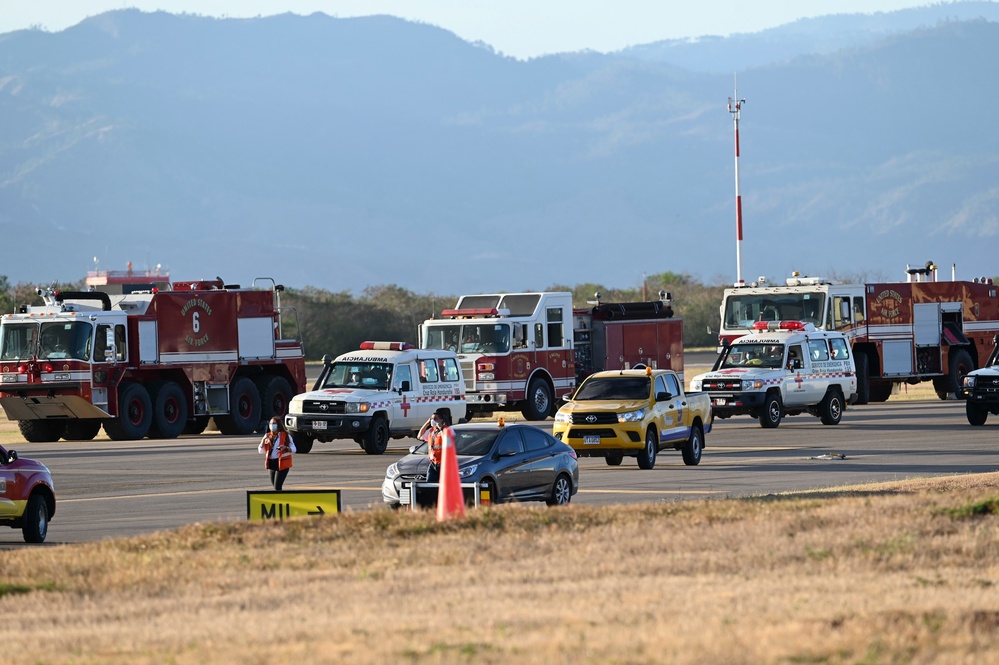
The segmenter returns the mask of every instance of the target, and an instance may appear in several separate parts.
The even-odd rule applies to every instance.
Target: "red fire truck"
[[[171,438],[203,432],[212,416],[223,434],[247,434],[259,430],[274,415],[283,416],[293,395],[304,391],[306,382],[303,344],[297,339],[282,339],[283,322],[280,302],[282,287],[269,278],[258,278],[250,289],[223,283],[222,279],[166,283],[127,283],[127,276],[114,281],[112,294],[102,291],[55,292],[38,289],[45,305],[23,305],[0,319],[0,406],[29,442],[94,439],[102,426],[111,439]]]
[[[887,401],[895,384],[931,381],[940,399],[954,398],[964,375],[981,365],[988,357],[993,336],[999,331],[999,301],[996,288],[991,279],[938,281],[937,266],[928,261],[924,266],[906,268],[906,282],[843,284],[793,273],[784,285],[771,284],[763,277],[751,284],[726,289],[723,296],[719,342],[723,345],[744,334],[758,321],[791,320],[813,323],[819,329],[843,331],[851,340],[855,357],[858,382],[858,404]]]
[[[599,303],[599,295],[591,307],[574,309],[570,292],[538,292],[528,293],[461,295],[455,308],[442,311],[440,318],[426,320],[420,329],[421,348],[453,350],[458,354],[465,382],[468,413],[486,415],[494,411],[520,410],[528,420],[543,420],[557,410],[557,398],[570,393],[583,378],[596,371],[634,367],[638,364],[677,371],[682,377],[683,357],[682,320],[674,318],[668,293],[660,292],[660,301],[633,303]]]

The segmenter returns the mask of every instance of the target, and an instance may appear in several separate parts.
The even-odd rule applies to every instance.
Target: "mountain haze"
[[[62,32],[21,31],[0,35],[0,230],[6,250],[0,272],[15,281],[77,280],[100,258],[102,268],[166,266],[177,279],[221,276],[230,283],[268,274],[287,284],[348,291],[391,282],[415,291],[446,293],[544,288],[555,283],[637,284],[644,273],[687,272],[708,282],[735,279],[733,123],[725,105],[737,73],[742,112],[740,175],[744,214],[743,278],[780,277],[794,268],[810,273],[866,273],[901,278],[906,263],[957,264],[958,276],[994,275],[999,219],[998,151],[990,117],[997,94],[991,69],[999,54],[999,24],[984,16],[940,22],[929,7],[923,24],[902,11],[898,30],[873,33],[828,53],[799,42],[780,50],[781,31],[739,36],[749,66],[717,74],[640,52],[562,54],[519,62],[440,29],[387,17],[340,19],[321,15],[226,20],[125,10],[98,15]],[[702,62],[726,62],[727,39],[702,42]],[[828,41],[845,34],[840,17],[828,17]],[[812,20],[808,31],[821,36],[824,18]]]

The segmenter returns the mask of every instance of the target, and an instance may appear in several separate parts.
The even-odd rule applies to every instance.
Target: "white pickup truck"
[[[711,397],[714,416],[721,418],[745,414],[758,419],[763,428],[777,428],[784,416],[806,413],[819,417],[824,425],[837,425],[847,404],[857,402],[857,380],[855,364],[849,341],[842,333],[817,330],[813,324],[796,321],[762,321],[754,324],[752,332],[724,347],[711,372],[695,376],[691,382],[692,391],[706,391]]]
[[[298,453],[309,453],[316,440],[323,442],[347,438],[353,439],[369,454],[385,453],[389,438],[413,437],[435,411],[442,408],[447,410],[453,423],[466,418],[465,386],[456,354],[449,351],[420,349],[404,342],[363,342],[360,350],[341,355],[334,360],[324,356],[324,367],[312,390],[296,396],[291,400],[285,420],[286,428],[292,433]]]

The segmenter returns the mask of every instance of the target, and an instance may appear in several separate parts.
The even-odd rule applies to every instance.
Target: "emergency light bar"
[[[412,344],[403,342],[365,341],[363,341],[360,346],[360,350],[387,350],[400,351],[413,349],[416,347]]]
[[[459,317],[471,318],[476,317],[505,316],[509,316],[510,312],[509,309],[485,308],[467,308],[465,309],[446,309],[441,311],[441,316],[454,318]]]
[[[805,331],[810,329],[805,327],[811,325],[798,321],[758,321],[753,324],[753,331],[769,331],[771,332],[781,330]],[[815,330],[813,325],[810,330]]]

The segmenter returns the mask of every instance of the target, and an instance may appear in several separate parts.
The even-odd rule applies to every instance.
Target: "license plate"
[[[583,443],[586,445],[596,445],[600,444],[600,435],[585,435],[583,438]]]
[[[726,405],[728,401],[724,398],[717,398],[713,401],[715,405]]]
[[[327,430],[327,425],[326,421],[312,421],[312,428],[315,430]]]

